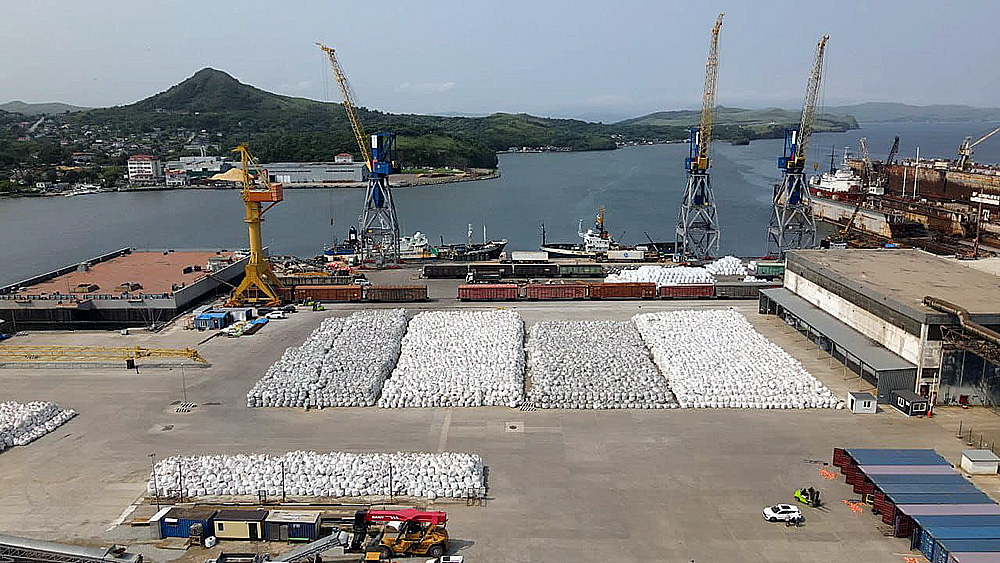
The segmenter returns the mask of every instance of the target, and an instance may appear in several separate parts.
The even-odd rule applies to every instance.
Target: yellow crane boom
[[[346,75],[336,57],[335,50],[317,41],[317,46],[326,53],[342,95],[343,105],[363,158],[370,172],[372,172],[372,156],[364,130],[356,110],[355,96]]]
[[[808,146],[813,130],[823,71],[826,45],[830,35],[822,35],[817,44],[813,65],[808,80],[796,145],[795,162],[797,169],[804,168]]]
[[[200,355],[197,350],[186,348],[181,349],[165,348],[121,347],[77,346],[5,346],[0,347],[0,363],[85,362],[117,361],[136,360],[144,358],[182,358],[206,365],[210,363]]]
[[[720,13],[712,30],[709,52],[707,60],[700,127],[700,134],[696,166],[703,171],[710,167],[709,154],[716,101],[716,93],[718,76],[719,58],[718,50],[719,36],[723,20],[724,13]]]

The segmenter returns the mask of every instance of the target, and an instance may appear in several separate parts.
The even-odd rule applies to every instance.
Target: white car
[[[265,317],[268,319],[283,319],[287,318],[287,314],[283,311],[273,311],[266,314]]]
[[[786,522],[799,520],[803,517],[799,508],[788,504],[777,504],[763,509],[763,515],[764,519],[770,522],[775,522],[782,521]]]

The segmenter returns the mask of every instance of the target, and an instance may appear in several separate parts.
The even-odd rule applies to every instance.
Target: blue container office
[[[190,537],[191,526],[197,523],[202,525],[203,532],[207,535],[212,535],[214,519],[217,512],[213,509],[190,507],[174,507],[161,517],[159,522],[160,528],[160,537],[176,537],[185,538]]]

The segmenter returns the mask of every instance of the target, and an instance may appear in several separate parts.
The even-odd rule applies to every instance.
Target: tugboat
[[[467,244],[442,244],[437,249],[437,259],[460,261],[486,261],[498,259],[508,243],[508,239],[489,240],[486,235],[486,228],[484,224],[483,243],[473,243],[472,237],[473,233],[472,225],[468,224]]]
[[[862,188],[862,178],[854,173],[849,166],[849,152],[845,147],[842,168],[838,170],[834,165],[834,153],[831,152],[830,172],[817,176],[812,176],[809,181],[810,192],[814,197],[847,202],[856,203],[864,198],[865,194]]]
[[[582,239],[582,243],[546,243],[544,225],[542,227],[542,243],[539,247],[541,251],[547,252],[550,257],[567,258],[585,258],[592,259],[605,255],[610,250],[620,248],[605,229],[604,222],[605,208],[602,204],[597,211],[594,229],[589,229],[584,233],[583,228],[583,219],[578,222],[578,236]]]

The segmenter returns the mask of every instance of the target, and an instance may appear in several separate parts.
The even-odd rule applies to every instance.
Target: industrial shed
[[[895,354],[833,316],[785,288],[760,289],[759,296],[759,310],[761,314],[777,315],[793,326],[876,389],[877,403],[889,404],[891,391],[902,389],[913,391],[916,382],[917,366]]]
[[[224,509],[215,514],[214,527],[216,537],[220,539],[259,541],[264,539],[264,521],[268,514],[268,510],[258,509]]]
[[[319,524],[321,513],[317,511],[306,511],[272,510],[265,519],[266,539],[273,541],[312,541],[318,538]]]

